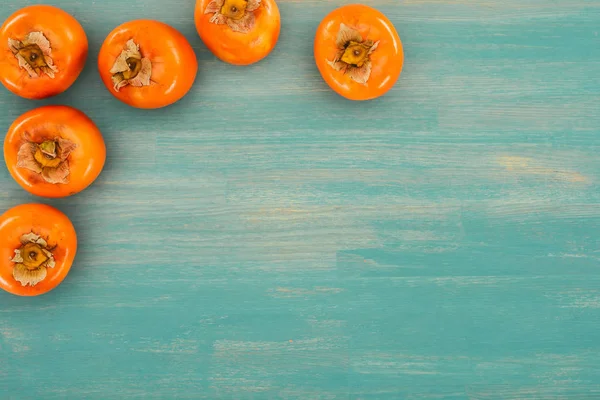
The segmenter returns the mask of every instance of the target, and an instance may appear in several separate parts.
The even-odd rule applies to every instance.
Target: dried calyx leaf
[[[62,138],[58,138],[54,140],[47,140],[41,143],[25,142],[20,148],[17,155],[17,167],[25,168],[41,176],[47,183],[56,184],[68,184],[70,172],[68,158],[72,151],[76,149],[77,145],[70,141]]]
[[[209,3],[204,11],[205,14],[213,14],[210,20],[211,23],[218,24],[226,24],[234,31],[242,33],[248,33],[254,28],[256,21],[255,16],[253,12],[259,8],[261,4],[261,0],[214,0]]]
[[[31,243],[35,243],[39,244],[44,247],[48,247],[46,240],[45,240],[38,235],[34,234],[36,233],[30,232],[32,233],[25,234],[21,236],[20,240],[23,245],[24,245],[31,242]]]
[[[47,275],[47,268],[51,268],[55,267],[55,260],[46,240],[35,233],[31,232],[21,236],[20,240],[22,244],[19,248],[14,250],[15,256],[10,260],[15,263],[13,270],[13,275],[14,279],[21,283],[22,286],[34,286],[45,279]]]
[[[110,71],[115,90],[118,92],[122,87],[129,85],[136,87],[148,86],[150,84],[152,69],[152,62],[147,58],[143,58],[138,45],[131,38],[126,44],[125,48],[117,58],[113,66]]]
[[[38,78],[44,75],[44,74],[53,79],[58,71],[58,68],[53,64],[51,46],[49,41],[42,32],[31,32],[21,41],[10,38],[8,40],[8,45],[18,62],[20,67],[26,70],[31,78]]]
[[[16,264],[13,269],[13,276],[16,281],[20,282],[22,286],[34,286],[45,279],[47,275],[47,271],[46,268],[39,268],[31,270],[27,268],[24,264]]]
[[[357,83],[366,84],[370,77],[372,65],[371,64],[370,56],[377,48],[380,42],[374,42],[371,40],[364,40],[359,32],[342,23],[336,39],[336,44],[338,48],[338,52],[333,60],[328,60],[329,65],[336,70],[346,74]]]
[[[362,36],[358,31],[353,29],[342,23],[340,26],[336,40],[336,46],[339,48],[345,48],[347,44],[353,41],[356,42],[362,42],[363,40]]]

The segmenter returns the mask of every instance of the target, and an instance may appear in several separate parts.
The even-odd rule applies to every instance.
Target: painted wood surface
[[[16,116],[41,104],[69,103],[89,114],[104,132],[109,154],[105,171],[94,186],[74,198],[46,201],[70,215],[78,230],[81,246],[73,270],[60,288],[40,298],[22,299],[0,292],[0,399],[165,399],[182,398],[233,399],[600,399],[600,0],[364,0],[384,12],[395,24],[405,45],[406,65],[398,85],[387,97],[368,103],[352,103],[337,96],[322,82],[312,59],[312,39],[318,23],[329,11],[347,1],[279,0],[283,22],[279,46],[265,62],[246,68],[224,65],[212,56],[197,37],[192,20],[193,1],[56,0],[52,2],[77,16],[90,36],[91,55],[85,71],[72,89],[55,99],[33,103],[0,91],[0,125],[5,131]],[[179,104],[161,111],[140,111],[121,106],[103,87],[96,70],[96,54],[105,35],[122,21],[141,17],[159,19],[178,28],[189,38],[200,59],[200,75],[193,91]],[[0,167],[0,209],[40,199],[25,194]],[[0,8],[1,20],[30,1],[5,1]]]

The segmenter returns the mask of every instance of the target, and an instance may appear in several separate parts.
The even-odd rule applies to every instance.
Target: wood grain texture
[[[52,3],[76,15],[89,34],[91,54],[85,72],[70,91],[52,100],[31,103],[0,90],[0,125],[5,131],[16,116],[40,104],[73,104],[90,115],[104,132],[109,154],[105,171],[94,186],[73,198],[45,201],[69,214],[79,232],[80,248],[73,271],[58,289],[40,298],[22,299],[0,292],[0,397],[4,399],[101,399],[132,398],[155,399],[600,399],[600,0],[365,0],[391,18],[403,40],[407,60],[398,86],[385,97],[369,103],[351,103],[337,96],[322,82],[312,59],[312,39],[318,23],[330,10],[348,1],[279,0],[283,24],[279,45],[266,61],[244,68],[225,65],[210,55],[197,36],[192,19],[193,1],[56,0]],[[182,30],[200,57],[200,75],[192,92],[178,104],[162,111],[140,111],[121,106],[103,87],[96,70],[96,55],[105,36],[120,22],[141,17],[159,19]],[[23,192],[0,167],[0,210],[36,199]],[[9,1],[0,8],[1,20],[31,1]]]

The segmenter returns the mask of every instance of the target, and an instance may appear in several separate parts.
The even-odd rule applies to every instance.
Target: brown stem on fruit
[[[40,143],[27,142],[21,145],[17,155],[17,167],[25,168],[41,176],[46,182],[53,184],[68,184],[70,171],[68,158],[71,152],[75,150],[77,145],[70,141],[62,138],[58,138],[53,140],[46,140]]]
[[[370,77],[372,65],[371,64],[370,56],[377,48],[380,42],[374,42],[371,40],[364,40],[358,31],[349,27],[342,23],[336,40],[336,44],[338,51],[334,59],[328,61],[329,65],[336,70],[348,75],[356,82],[362,84],[366,84]]]
[[[117,58],[113,66],[110,71],[115,91],[119,92],[122,87],[129,85],[136,87],[149,86],[150,82],[152,70],[152,62],[147,58],[143,58],[138,45],[131,38],[126,44],[125,48]]]
[[[15,256],[10,260],[15,263],[13,270],[13,275],[14,279],[21,283],[22,286],[34,286],[45,279],[47,274],[47,268],[53,268],[55,265],[55,260],[46,240],[32,232],[21,236],[20,240],[22,245],[19,248],[14,250]]]
[[[261,0],[214,0],[209,3],[204,11],[205,14],[213,14],[210,20],[211,23],[218,24],[226,24],[234,31],[242,33],[248,33],[254,28],[256,21],[254,13],[261,5]]]
[[[53,79],[58,71],[58,69],[53,63],[51,46],[49,41],[42,32],[31,32],[21,41],[15,39],[9,38],[8,43],[9,48],[17,59],[20,67],[26,70],[31,78],[39,78],[44,74]]]

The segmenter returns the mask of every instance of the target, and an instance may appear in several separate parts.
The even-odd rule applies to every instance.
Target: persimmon
[[[401,73],[404,61],[404,56],[402,42],[394,26],[384,14],[373,8],[360,4],[351,4],[335,9],[324,18],[317,29],[314,44],[315,62],[324,80],[336,93],[350,100],[370,100],[384,95],[395,85]]]
[[[0,216],[0,287],[10,293],[22,296],[37,296],[48,292],[58,286],[65,278],[70,270],[77,252],[77,237],[75,229],[71,221],[64,213],[48,205],[31,203],[20,205],[10,209]]]
[[[105,142],[100,131],[93,121],[81,111],[69,106],[57,105],[48,105],[31,110],[18,117],[9,128],[4,144],[4,159],[11,175],[19,185],[32,194],[42,197],[54,198],[70,196],[82,191],[92,184],[100,174],[105,164],[106,154]]]
[[[198,64],[195,52],[183,34],[174,28],[162,22],[153,20],[133,20],[120,25],[109,34],[100,49],[98,64],[100,76],[110,93],[124,103],[137,108],[150,109],[160,108],[173,104],[185,96],[193,86],[198,70]]]
[[[275,0],[197,0],[195,10],[195,24],[199,35],[207,47],[216,57],[225,62],[236,65],[247,65],[255,63],[266,57],[274,48],[278,40],[280,32],[280,13]]]
[[[57,95],[67,90],[77,80],[85,65],[88,53],[88,39],[82,26],[72,15],[57,7],[46,5],[32,5],[16,11],[5,21],[0,29],[0,46],[3,46],[0,52],[0,81],[12,93],[27,99],[43,99]]]

